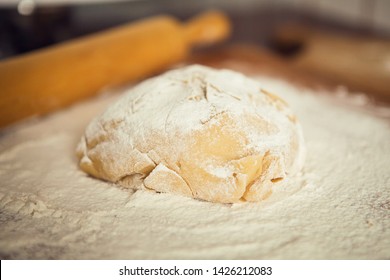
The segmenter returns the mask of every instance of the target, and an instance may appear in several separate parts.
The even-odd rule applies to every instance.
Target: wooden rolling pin
[[[282,46],[302,46],[300,52],[288,59],[294,68],[307,71],[308,74],[323,78],[335,84],[346,85],[350,90],[372,94],[377,100],[390,102],[390,41],[383,39],[376,39],[367,37],[336,33],[332,33],[314,29],[310,27],[299,25],[282,26],[276,33],[275,39],[278,44]]]
[[[0,61],[0,128],[32,115],[41,115],[58,109],[95,94],[104,87],[113,86],[140,79],[157,72],[185,58],[193,46],[215,43],[224,39],[230,34],[230,23],[225,15],[216,11],[211,11],[200,15],[191,20],[186,24],[182,24],[173,17],[165,16],[155,17],[126,25],[93,35],[70,41],[14,58]]]

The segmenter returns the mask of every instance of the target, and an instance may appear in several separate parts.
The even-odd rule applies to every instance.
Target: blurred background
[[[234,27],[233,34],[231,38],[232,42],[246,42],[259,44],[267,48],[278,50],[272,40],[275,30],[281,25],[288,23],[299,23],[312,27],[319,27],[331,30],[344,31],[353,34],[383,38],[390,38],[390,0],[239,0],[196,0],[192,1],[172,0],[29,0],[0,0],[0,59],[12,56],[59,42],[145,17],[165,13],[173,15],[181,19],[186,19],[195,14],[206,9],[214,8],[222,10],[230,16]]]
[[[206,10],[215,9],[222,11],[231,19],[232,33],[227,42],[204,49],[196,49],[185,63],[198,63],[220,68],[228,68],[244,72],[278,77],[303,86],[324,89],[328,92],[335,92],[342,88],[344,92],[362,93],[375,103],[390,104],[390,0],[191,0],[17,0],[0,0],[0,61],[37,49],[147,17],[164,14],[168,14],[184,21]]]

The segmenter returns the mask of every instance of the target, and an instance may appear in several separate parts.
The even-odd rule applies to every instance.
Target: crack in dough
[[[173,170],[161,163],[155,167],[152,171],[144,180],[144,184],[146,188],[160,192],[174,193],[186,196],[191,196],[193,195],[190,187],[182,177],[177,173]]]

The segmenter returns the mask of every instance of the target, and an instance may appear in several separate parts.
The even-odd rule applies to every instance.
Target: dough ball
[[[130,89],[104,113],[90,123],[77,149],[81,169],[95,177],[135,189],[145,188],[159,192],[168,192],[213,202],[234,203],[241,200],[250,201],[259,201],[267,198],[271,193],[274,185],[302,168],[304,157],[304,144],[300,126],[284,100],[264,90],[259,83],[233,71],[221,70],[196,65],[168,72],[160,76],[147,80]]]

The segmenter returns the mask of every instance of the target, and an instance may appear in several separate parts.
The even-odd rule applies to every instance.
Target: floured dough
[[[288,176],[297,172],[302,168],[305,152],[301,128],[285,101],[263,89],[259,83],[233,71],[213,69],[196,65],[168,72],[158,77],[147,80],[131,89],[102,115],[90,123],[77,149],[81,169],[93,176],[135,189],[145,188],[161,192],[168,192],[214,202],[233,203],[241,200],[258,201],[265,199],[272,193],[273,186]]]

